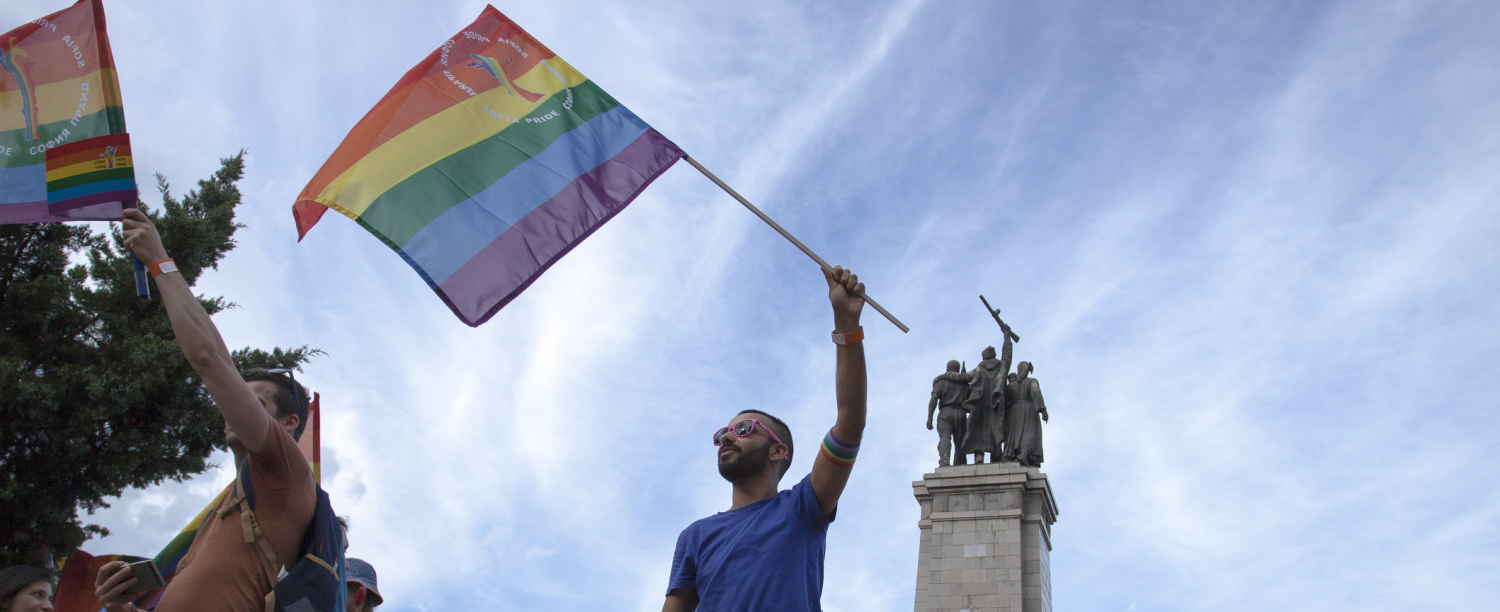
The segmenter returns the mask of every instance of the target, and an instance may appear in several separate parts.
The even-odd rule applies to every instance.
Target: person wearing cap
[[[371,612],[376,607],[383,603],[383,599],[378,590],[376,570],[369,563],[357,558],[347,558],[346,563],[346,585],[348,589],[346,608],[346,612]]]
[[[314,515],[317,498],[311,466],[296,444],[308,419],[309,393],[285,370],[239,370],[219,332],[175,262],[169,258],[156,228],[141,210],[126,209],[122,223],[124,246],[149,267],[175,336],[189,365],[195,370],[225,422],[225,439],[237,467],[247,472],[255,494],[254,523],[240,513],[238,479],[227,487],[219,506],[203,521],[154,611],[158,612],[257,612],[263,609],[277,571],[292,566],[298,558],[302,540]],[[102,566],[96,579],[96,596],[108,612],[135,612],[126,592],[136,581],[124,562],[113,561]],[[269,551],[247,543],[244,535],[254,527],[262,532]],[[183,261],[183,270],[192,273],[213,262]]]

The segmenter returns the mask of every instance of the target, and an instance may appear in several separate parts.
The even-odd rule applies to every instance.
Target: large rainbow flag
[[[395,250],[466,324],[477,327],[512,300],[551,265],[625,207],[658,176],[684,155],[678,148],[492,6],[487,6],[476,20],[417,64],[359,121],[298,197],[293,209],[301,239],[329,207],[351,218]]]
[[[106,30],[102,0],[80,0],[72,6],[0,35],[0,223],[121,219],[122,203],[135,202],[136,193],[127,140],[122,148],[118,139],[86,140],[124,133],[126,128],[119,87]],[[56,156],[52,169],[47,164],[49,153],[58,148],[66,149]],[[94,160],[102,161],[102,167],[94,169]]]

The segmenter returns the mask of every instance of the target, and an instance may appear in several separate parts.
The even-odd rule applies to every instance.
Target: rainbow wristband
[[[855,462],[860,447],[858,444],[850,445],[839,441],[830,430],[823,440],[820,450],[821,455],[836,465],[847,467],[852,466]]]

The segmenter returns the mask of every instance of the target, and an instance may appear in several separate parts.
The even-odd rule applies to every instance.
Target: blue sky
[[[909,610],[915,584],[918,510],[909,484],[935,465],[935,435],[922,427],[931,379],[949,358],[973,361],[1000,336],[974,297],[984,292],[1022,336],[1016,358],[1033,361],[1050,409],[1046,465],[1061,511],[1053,532],[1052,585],[1057,610],[1478,610],[1500,599],[1500,438],[1497,307],[1500,168],[1500,5],[1483,2],[631,2],[560,1],[495,5],[828,258],[859,271],[872,294],[913,328],[905,336],[867,310],[871,416],[863,452],[829,536],[825,610]],[[325,486],[353,524],[351,553],[377,566],[389,609],[659,610],[676,534],[693,520],[729,507],[729,487],[715,473],[709,434],[742,407],[781,415],[805,446],[834,421],[831,319],[817,267],[683,163],[482,328],[464,327],[396,255],[349,220],[331,214],[298,245],[289,206],[353,123],[410,67],[479,14],[482,2],[111,2],[107,7],[137,163],[184,191],[242,146],[250,149],[239,247],[197,286],[241,305],[216,319],[230,346],[310,345],[328,351],[301,377],[324,396]],[[91,552],[153,553],[231,477],[222,467],[189,482],[130,492],[94,518],[115,534],[84,546]],[[12,0],[0,8],[0,30],[63,8],[62,1]],[[784,484],[807,473],[813,454],[802,452]]]

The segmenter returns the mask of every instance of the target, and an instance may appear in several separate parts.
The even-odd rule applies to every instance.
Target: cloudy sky
[[[1016,358],[1033,361],[1050,410],[1045,466],[1060,507],[1051,556],[1057,610],[1477,610],[1500,599],[1500,404],[1497,237],[1500,233],[1500,5],[1484,1],[1040,2],[1027,1],[687,2],[556,0],[495,5],[820,252],[859,271],[872,294],[913,328],[905,335],[867,310],[871,418],[862,455],[830,534],[823,605],[832,612],[910,609],[919,532],[910,483],[935,466],[935,435],[922,428],[930,381],[948,359],[975,360],[1000,335],[974,296],[983,292],[1022,336]],[[181,193],[241,147],[249,150],[239,247],[197,286],[241,305],[216,320],[230,346],[313,346],[328,351],[300,377],[324,396],[324,485],[353,524],[351,552],[378,567],[387,610],[660,610],[676,534],[693,520],[729,507],[729,487],[716,474],[709,434],[738,409],[755,407],[782,416],[806,445],[833,423],[833,350],[825,286],[814,264],[683,163],[480,329],[463,326],[399,257],[348,219],[331,214],[298,245],[289,209],[296,195],[355,122],[405,71],[478,15],[482,1],[193,2],[110,0],[109,25],[141,175],[163,172]],[[189,482],[130,492],[92,519],[114,531],[85,550],[154,554],[232,475],[221,467]],[[65,0],[9,0],[0,6],[0,31],[67,6]],[[813,454],[802,452],[784,485],[807,473]]]

